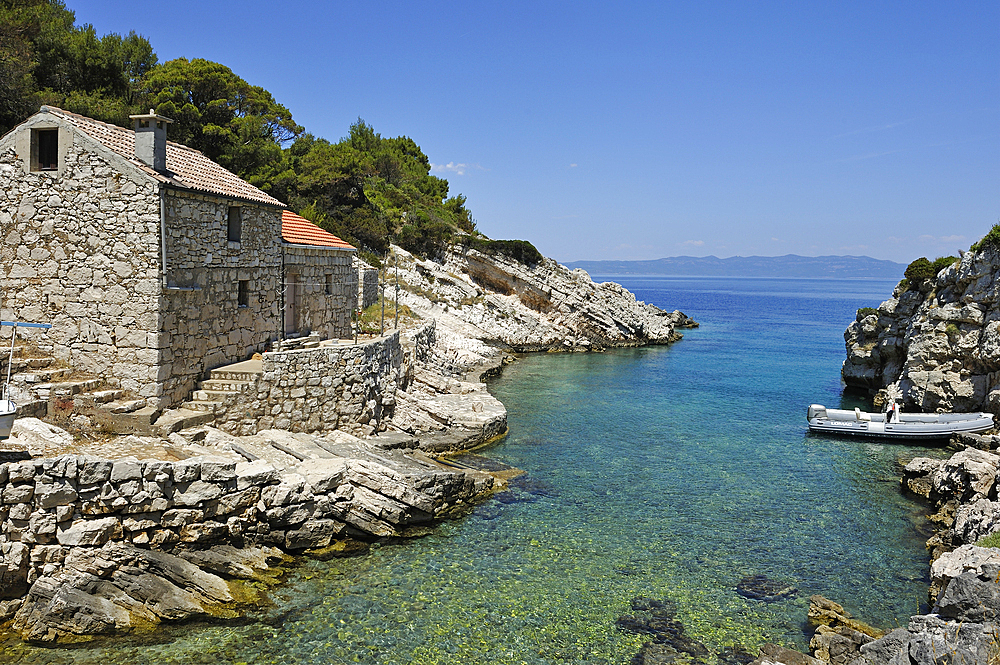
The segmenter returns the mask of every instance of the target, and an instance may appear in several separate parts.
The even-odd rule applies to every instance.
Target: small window
[[[326,274],[325,281],[325,295],[332,295],[333,291],[333,274]]]
[[[241,210],[240,206],[231,206],[228,210],[228,218],[227,233],[228,241],[233,242],[240,242],[242,229]]]
[[[238,307],[249,307],[249,280],[238,280]]]
[[[32,171],[58,171],[58,129],[32,130],[31,142],[32,162]]]

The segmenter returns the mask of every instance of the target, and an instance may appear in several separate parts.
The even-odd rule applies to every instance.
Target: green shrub
[[[942,270],[952,265],[959,260],[958,258],[953,256],[947,256],[945,257],[939,257],[933,261],[932,266],[935,276]]]
[[[980,547],[985,547],[1000,548],[1000,531],[997,531],[980,538],[975,544]]]
[[[952,323],[948,323],[946,327],[945,332],[948,337],[952,338],[956,337],[960,335],[959,329],[956,324]]]
[[[914,284],[933,277],[937,274],[933,269],[933,265],[925,256],[912,261],[903,273],[910,284]]]
[[[871,307],[862,307],[857,310],[856,319],[859,322],[868,316],[876,314],[877,310]]]
[[[529,241],[521,240],[491,240],[482,236],[467,236],[462,240],[466,246],[491,255],[499,254],[520,262],[530,267],[535,267],[543,260],[543,256]]]
[[[898,283],[896,288],[901,292],[906,292],[909,288],[909,280],[905,278]]]
[[[979,251],[988,247],[1000,248],[1000,223],[996,223],[985,236],[971,246],[971,251]]]

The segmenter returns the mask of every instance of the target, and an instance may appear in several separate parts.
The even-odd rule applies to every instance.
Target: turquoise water
[[[365,557],[304,564],[275,595],[276,607],[262,620],[239,626],[186,626],[158,632],[157,643],[118,641],[72,650],[9,649],[0,653],[24,662],[333,663],[627,663],[645,640],[613,626],[637,595],[675,601],[687,634],[715,649],[738,643],[751,650],[768,640],[805,648],[807,596],[818,592],[841,603],[857,616],[885,628],[906,622],[926,598],[927,555],[915,527],[923,510],[899,494],[897,460],[937,451],[888,444],[817,437],[806,434],[805,407],[812,402],[851,407],[864,401],[843,395],[838,371],[844,356],[842,332],[858,307],[875,305],[890,293],[893,283],[870,281],[616,277],[643,300],[688,313],[703,325],[672,346],[581,354],[525,355],[489,387],[509,408],[510,436],[482,453],[527,471],[508,492],[480,506],[468,517],[441,525],[432,535],[406,543],[377,546]],[[790,599],[769,603],[742,598],[734,589],[741,578],[756,573],[793,584],[799,592]]]

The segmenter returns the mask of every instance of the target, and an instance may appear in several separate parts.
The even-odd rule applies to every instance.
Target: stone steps
[[[200,382],[200,390],[205,391],[234,393],[232,392],[244,392],[251,383],[251,381],[247,380],[223,379],[213,378],[208,380]]]
[[[191,400],[182,404],[182,408],[183,408],[195,411],[206,412],[214,414],[217,408],[223,404],[220,402],[205,400]]]
[[[216,381],[250,383],[262,372],[259,371],[244,371],[240,370],[234,371],[223,368],[211,371],[209,381]]]
[[[249,360],[211,370],[209,379],[199,382],[198,388],[192,392],[191,399],[181,405],[183,409],[214,415],[228,402],[235,396],[244,392],[251,387],[256,379],[262,373],[262,364],[260,360]]]
[[[72,375],[73,370],[69,368],[54,368],[50,369],[38,369],[28,372],[24,372],[12,375],[11,381],[30,385],[37,384],[58,382],[61,379],[67,378]]]
[[[224,403],[227,398],[238,393],[238,391],[222,390],[208,390],[200,389],[193,391],[191,401],[195,402],[200,401],[210,401]]]

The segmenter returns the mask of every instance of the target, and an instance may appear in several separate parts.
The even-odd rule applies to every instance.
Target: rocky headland
[[[899,392],[905,409],[915,411],[986,411],[1000,416],[1000,251],[989,245],[977,251],[966,252],[959,260],[932,276],[913,280],[904,279],[895,289],[891,297],[876,307],[859,310],[858,319],[844,332],[848,355],[841,372],[846,385],[873,392],[891,387]]]
[[[959,450],[946,460],[918,456],[906,464],[901,479],[903,490],[929,505],[933,533],[927,543],[931,560],[928,614],[912,616],[908,624],[885,633],[866,631],[837,618],[826,620],[831,615],[848,616],[839,605],[818,597],[811,599],[810,620],[820,625],[811,644],[815,658],[836,665],[913,665],[953,663],[991,665],[1000,662],[1000,511],[997,477],[1000,469],[1000,436],[967,434],[953,439],[950,445]],[[876,308],[862,308],[845,333],[847,356],[841,372],[846,385],[868,391],[879,405],[890,396],[911,411],[984,411],[1000,415],[1000,251],[986,243],[932,275],[901,281],[890,298]],[[802,662],[792,658],[770,658],[779,662]]]
[[[275,383],[266,370],[276,362],[265,353],[261,377],[206,415],[186,410],[165,413],[146,431],[116,435],[86,413],[64,411],[57,419],[18,418],[11,438],[0,445],[0,625],[25,640],[43,644],[65,644],[110,635],[148,631],[165,622],[240,616],[260,604],[297,554],[321,558],[362,553],[372,541],[419,535],[438,520],[458,515],[502,487],[517,470],[442,463],[437,457],[479,447],[507,433],[506,411],[480,380],[513,360],[511,353],[525,351],[593,351],[611,347],[670,343],[681,338],[677,328],[697,325],[679,312],[667,312],[643,303],[617,284],[594,284],[583,270],[571,271],[546,258],[531,267],[503,255],[454,246],[437,261],[421,260],[395,247],[387,287],[400,283],[400,302],[410,310],[405,327],[371,342],[384,360],[377,373],[361,371],[371,353],[338,355],[341,376],[301,376],[290,384]],[[334,390],[343,404],[332,417],[337,426],[322,427],[323,390]],[[322,350],[312,348],[286,362],[303,367]],[[22,393],[42,413],[46,404],[25,385]],[[287,401],[265,411],[266,399],[277,394]],[[310,413],[308,427],[295,418]]]

